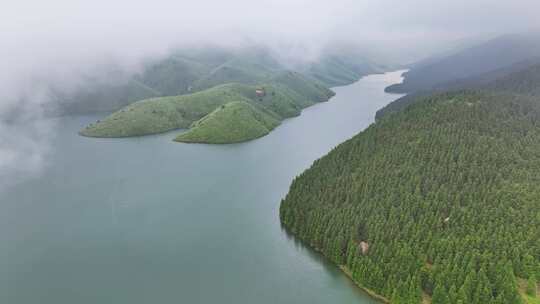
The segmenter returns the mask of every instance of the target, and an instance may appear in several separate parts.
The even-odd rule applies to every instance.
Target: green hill
[[[335,263],[344,267],[358,284],[390,299],[391,303],[420,303],[421,299],[434,303],[484,303],[507,304],[522,303],[518,290],[516,277],[526,278],[540,275],[540,109],[540,100],[534,97],[509,94],[465,91],[427,97],[394,114],[386,116],[356,136],[336,148],[295,179],[280,207],[280,218],[286,229],[320,251]]]
[[[328,54],[319,59],[318,61],[311,64],[302,70],[303,74],[319,81],[327,87],[341,86],[350,84],[358,80],[363,76],[370,74],[381,72],[382,69],[371,63],[367,62],[365,58],[360,54],[333,54],[335,55]]]
[[[324,83],[329,86],[335,86],[340,85],[344,83],[351,83],[357,80],[361,75],[352,70],[350,66],[344,63],[338,58],[330,57],[321,59],[319,62],[310,66],[307,71],[307,74],[316,79]]]
[[[285,73],[287,69],[285,65],[280,62],[277,55],[270,50],[262,47],[249,47],[233,50],[216,47],[198,48],[177,50],[168,57],[145,62],[140,72],[132,76],[122,75],[118,81],[112,79],[115,74],[123,74],[113,68],[95,79],[87,79],[82,88],[73,92],[67,93],[59,89],[52,88],[53,94],[57,104],[49,110],[53,114],[80,114],[115,111],[133,102],[153,97],[172,96],[197,92],[227,83],[239,83],[253,85],[264,83],[272,83],[271,79],[281,73]],[[379,70],[372,65],[363,62],[360,54],[353,55],[328,55],[306,67],[297,67],[299,71],[308,78],[326,87],[348,84],[357,80],[362,76]]]
[[[181,128],[187,128],[195,121],[203,117],[218,107],[232,101],[245,100],[247,92],[253,89],[248,86],[237,84],[227,84],[192,94],[148,99],[136,102],[108,116],[104,119],[88,126],[80,132],[81,135],[95,137],[119,137],[136,136],[160,133]]]
[[[267,134],[280,124],[279,120],[269,114],[258,109],[253,105],[245,101],[234,101],[221,106],[200,120],[194,123],[187,132],[183,133],[176,137],[175,141],[218,144],[242,142],[263,136]]]
[[[237,83],[248,84],[255,84],[265,80],[270,77],[270,74],[266,74],[256,70],[254,66],[252,70],[248,69],[243,69],[226,65],[224,65],[219,67],[213,71],[209,74],[193,83],[194,90],[203,90],[220,84],[233,82]]]
[[[213,67],[210,63],[200,62],[178,56],[170,56],[170,57],[147,66],[143,73],[135,76],[135,79],[159,92],[160,96],[170,96],[188,93],[195,82],[209,73]]]
[[[345,84],[356,80],[371,68],[350,56],[327,56],[318,64],[310,64],[310,73],[303,67],[304,73],[286,70],[284,66],[269,49],[262,48],[247,48],[234,51],[214,50],[178,51],[165,60],[147,63],[143,72],[130,81],[146,91],[130,95],[130,91],[123,91],[128,98],[120,98],[113,108],[118,109],[121,105],[132,102],[139,96],[153,97],[129,104],[100,121],[92,124],[80,131],[81,135],[95,137],[122,137],[146,135],[187,128],[224,105],[234,101],[246,101],[257,109],[279,120],[299,115],[302,109],[319,102],[326,101],[335,94],[328,88],[329,84]],[[208,142],[208,138],[214,138],[208,132],[218,130],[206,124],[183,135],[192,142]],[[236,125],[228,111],[213,113],[211,122],[220,119],[227,120],[219,123]],[[103,96],[104,109],[113,104],[109,101],[112,96]],[[257,94],[256,90],[262,90],[264,94]]]
[[[334,95],[334,94],[331,90],[327,88],[321,83],[315,80],[309,79],[297,72],[290,71],[286,71],[278,74],[271,79],[272,82],[278,84],[278,85],[287,87],[291,89],[301,96],[306,100],[314,102],[320,102],[328,100],[328,98]]]
[[[221,106],[231,102],[242,101],[248,102],[259,111],[279,120],[299,115],[302,109],[315,103],[328,100],[334,93],[321,85],[305,78],[297,73],[284,73],[270,79],[271,83],[254,86],[236,83],[222,85],[192,94],[148,99],[134,103],[110,115],[104,119],[88,126],[80,131],[80,135],[95,137],[119,137],[136,136],[152,134],[190,127],[196,121],[208,115]],[[210,125],[206,125],[193,132],[189,132],[189,140],[193,142],[205,142],[209,138],[214,138],[207,134]],[[226,119],[223,124],[236,124],[228,114],[232,113],[228,110],[224,112],[213,113],[212,122],[218,119]],[[264,90],[262,96],[257,95],[257,90]],[[197,140],[196,135],[205,135]]]

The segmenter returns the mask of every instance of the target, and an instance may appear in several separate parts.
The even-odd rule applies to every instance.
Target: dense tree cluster
[[[429,296],[434,304],[458,303],[479,304],[489,303],[504,304],[523,303],[518,288],[518,278],[527,279],[532,286],[540,275],[540,100],[527,96],[463,91],[432,96],[416,103],[401,112],[388,115],[356,136],[336,148],[295,179],[280,209],[280,218],[286,229],[319,250],[332,261],[347,268],[357,283],[387,298],[393,303],[420,303],[423,297]],[[367,252],[362,252],[361,241],[369,245]]]

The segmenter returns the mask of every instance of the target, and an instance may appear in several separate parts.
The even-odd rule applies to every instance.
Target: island
[[[382,68],[345,55],[327,55],[312,63],[291,67],[283,64],[265,48],[252,48],[235,52],[220,50],[198,50],[194,52],[180,52],[161,62],[149,66],[144,73],[135,77],[123,86],[102,88],[101,95],[85,93],[77,95],[80,100],[95,98],[103,101],[99,109],[114,105],[125,104],[106,117],[88,125],[78,133],[83,136],[112,138],[149,135],[180,129],[185,130],[174,137],[177,142],[218,144],[235,143],[251,140],[268,134],[285,119],[300,115],[303,108],[328,100],[336,94],[329,87],[349,84],[369,73],[384,71]],[[117,96],[124,91],[123,98]]]
[[[191,94],[147,99],[133,103],[108,116],[104,119],[89,125],[80,131],[80,135],[92,137],[120,137],[137,136],[160,133],[173,130],[190,128],[188,131],[177,136],[175,141],[201,143],[231,143],[250,140],[265,135],[277,126],[283,119],[299,115],[302,109],[316,103],[326,101],[333,96],[334,92],[314,80],[309,79],[299,73],[288,71],[279,73],[270,79],[265,84],[251,85],[236,83],[231,83],[220,85]]]

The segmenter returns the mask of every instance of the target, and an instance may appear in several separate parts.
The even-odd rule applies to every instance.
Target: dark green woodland
[[[386,115],[364,131],[337,147],[294,180],[280,208],[280,216],[283,226],[297,237],[319,250],[336,264],[344,266],[356,283],[384,297],[392,303],[492,303],[501,304],[536,303],[537,299],[525,295],[525,284],[531,295],[540,275],[540,99],[536,96],[496,92],[466,90],[423,97],[400,111]]]

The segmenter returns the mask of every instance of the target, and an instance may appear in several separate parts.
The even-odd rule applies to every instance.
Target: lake
[[[375,111],[400,96],[383,93],[385,86],[401,81],[401,71],[365,77],[352,85],[335,88],[336,96],[329,101],[305,109],[301,116],[287,120],[267,136],[247,143],[227,145],[184,144],[171,142],[177,132],[136,138],[104,139],[79,137],[77,131],[100,116],[67,117],[59,119],[46,167],[40,174],[15,185],[0,193],[0,303],[25,304],[51,304],[234,303],[310,303],[375,303],[332,264],[288,235],[280,226],[278,213],[280,201],[286,194],[293,178],[334,147],[373,123]]]

